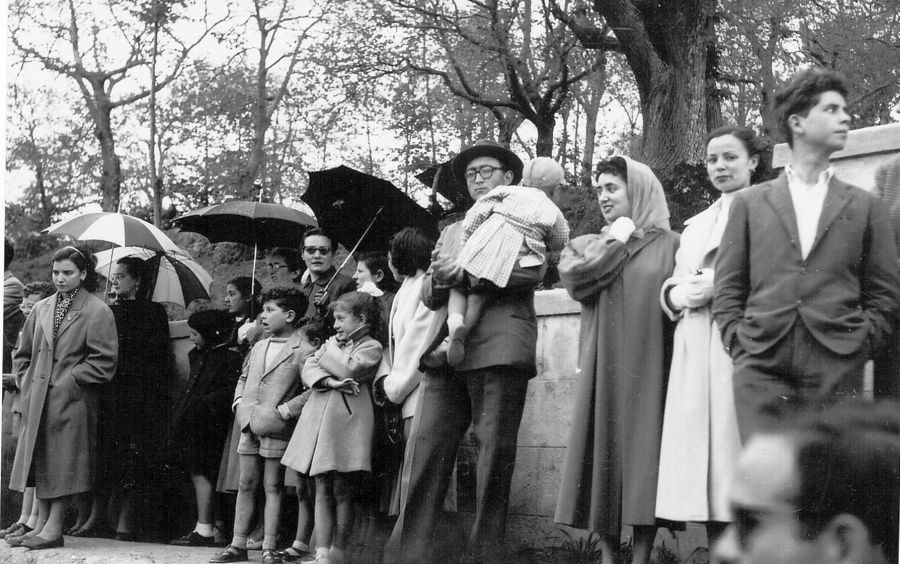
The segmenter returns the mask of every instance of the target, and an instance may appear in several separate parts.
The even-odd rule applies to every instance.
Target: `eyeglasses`
[[[483,180],[487,180],[493,176],[494,172],[498,170],[503,171],[507,170],[500,167],[496,167],[489,165],[485,165],[480,167],[467,169],[464,174],[466,181],[475,181],[476,175],[480,175]]]
[[[304,254],[305,253],[312,255],[317,253],[323,255],[323,256],[328,254],[331,252],[331,248],[322,246],[322,247],[303,247]]]
[[[285,264],[273,263],[267,263],[265,266],[267,270],[271,271],[275,271],[280,269],[283,268],[287,268],[289,267]]]

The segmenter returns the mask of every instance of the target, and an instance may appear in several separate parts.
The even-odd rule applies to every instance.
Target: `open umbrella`
[[[148,286],[152,288],[148,299],[158,302],[174,303],[186,307],[193,299],[209,299],[209,290],[213,280],[204,268],[183,251],[160,252],[140,247],[118,247],[96,253],[97,263],[95,269],[98,274],[107,276],[112,264],[124,257],[137,257],[147,262],[151,280]]]
[[[227,202],[188,212],[174,219],[173,223],[183,231],[195,232],[205,236],[211,243],[224,242],[234,242],[262,248],[268,248],[280,246],[300,247],[302,235],[306,230],[317,225],[316,220],[307,214],[280,204],[237,200]]]
[[[425,185],[429,187],[449,200],[452,206],[450,211],[467,209],[472,203],[471,195],[469,195],[467,186],[459,182],[453,175],[451,169],[451,160],[429,167],[414,177]]]
[[[253,260],[254,268],[251,272],[251,288],[255,282],[255,268],[259,248],[269,248],[283,246],[296,248],[302,244],[302,235],[308,228],[317,226],[316,220],[307,214],[279,204],[238,200],[234,200],[188,212],[172,221],[183,231],[195,232],[205,236],[211,242],[234,242],[254,246]]]
[[[176,244],[163,232],[153,225],[138,218],[119,213],[107,212],[92,212],[59,222],[44,230],[45,234],[66,235],[82,241],[96,240],[109,242],[119,246],[137,246],[162,251],[175,251],[179,250]]]
[[[437,236],[437,218],[420,206],[390,182],[342,165],[335,168],[309,173],[309,186],[302,198],[313,210],[320,226],[348,249],[357,245],[360,251],[386,251],[389,247],[390,236],[404,227],[419,227],[432,236]],[[371,224],[368,234],[362,237]]]

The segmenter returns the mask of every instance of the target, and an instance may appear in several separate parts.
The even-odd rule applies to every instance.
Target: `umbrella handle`
[[[348,254],[339,268],[337,268],[334,274],[323,289],[323,299],[327,290],[356,251],[366,236],[373,226],[378,217],[385,207],[381,206],[376,212],[369,224],[357,242]],[[318,306],[322,299],[313,302]]]

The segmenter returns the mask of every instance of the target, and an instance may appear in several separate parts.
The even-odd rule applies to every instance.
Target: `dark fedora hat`
[[[451,167],[454,177],[465,186],[465,173],[467,165],[473,160],[480,157],[493,157],[500,161],[504,168],[513,172],[513,184],[517,184],[522,180],[523,162],[511,151],[495,141],[483,139],[477,141],[472,145],[462,150],[452,161]]]

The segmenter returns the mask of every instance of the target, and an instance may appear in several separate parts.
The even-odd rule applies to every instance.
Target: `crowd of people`
[[[526,163],[502,145],[484,140],[462,150],[451,162],[452,174],[467,188],[473,204],[463,217],[447,225],[436,242],[414,227],[393,235],[388,252],[360,255],[352,278],[335,271],[336,240],[318,227],[305,233],[299,250],[281,247],[266,252],[267,288],[243,276],[227,282],[224,310],[201,310],[190,315],[190,371],[186,382],[173,383],[165,310],[146,298],[149,277],[142,260],[121,259],[109,280],[116,300],[110,307],[92,294],[98,285],[89,248],[67,245],[52,256],[52,287],[6,278],[4,322],[4,386],[16,395],[16,451],[9,488],[25,493],[20,518],[0,533],[11,546],[39,549],[64,546],[63,534],[139,540],[142,500],[159,494],[160,476],[174,464],[193,488],[197,524],[171,544],[211,548],[209,563],[242,562],[257,548],[264,564],[304,561],[337,564],[347,561],[356,512],[381,515],[393,528],[382,556],[385,562],[430,562],[441,508],[452,508],[457,448],[470,427],[477,455],[474,517],[465,552],[492,563],[503,554],[510,488],[528,383],[537,372],[534,291],[557,256],[561,284],[582,307],[576,393],[555,521],[599,534],[604,563],[618,562],[622,527],[632,527],[632,562],[648,564],[658,528],[705,523],[714,559],[724,562],[897,562],[900,477],[900,409],[886,401],[897,398],[900,303],[896,174],[878,172],[878,197],[836,179],[828,157],[844,147],[849,129],[845,84],[834,72],[807,68],[777,92],[774,109],[792,154],[780,177],[761,183],[761,142],[748,128],[722,127],[707,135],[705,160],[709,182],[722,196],[674,233],[663,187],[649,167],[624,155],[600,162],[593,182],[606,225],[600,233],[569,238],[569,226],[555,203],[565,186],[563,171],[553,159],[539,157]],[[294,541],[281,543],[286,488],[297,498]],[[875,358],[875,406],[860,407],[865,363]],[[80,508],[74,524],[64,529],[70,505]]]

